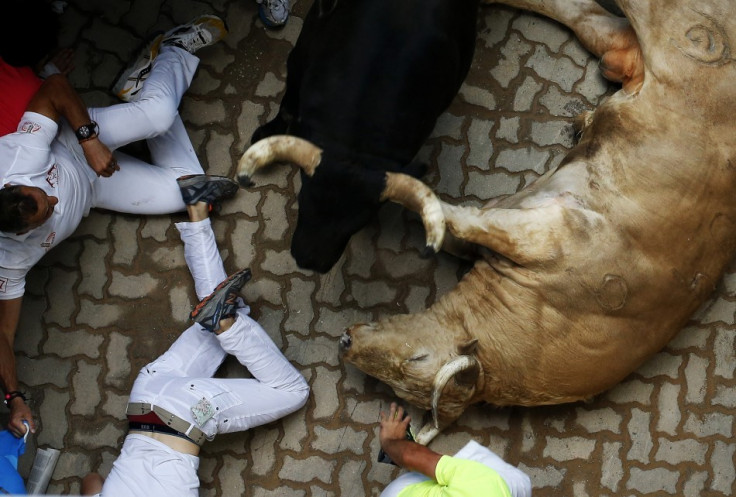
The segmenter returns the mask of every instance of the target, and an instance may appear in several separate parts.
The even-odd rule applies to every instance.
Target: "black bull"
[[[300,267],[326,273],[339,259],[351,236],[371,221],[380,206],[386,172],[402,172],[417,177],[424,173],[426,166],[412,161],[434,127],[438,117],[451,103],[469,70],[475,46],[478,0],[315,0],[306,16],[300,36],[288,59],[286,90],[277,116],[254,132],[252,143],[276,135],[287,134],[307,140],[321,149],[320,166],[310,172],[301,171],[302,186],[298,197],[299,209],[297,226],[292,237],[291,253]],[[248,175],[239,170],[239,181],[249,183]]]

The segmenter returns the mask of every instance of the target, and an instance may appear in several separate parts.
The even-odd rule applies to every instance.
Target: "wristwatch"
[[[99,129],[97,123],[92,120],[90,123],[82,125],[75,132],[76,136],[80,142],[88,139],[97,134]]]

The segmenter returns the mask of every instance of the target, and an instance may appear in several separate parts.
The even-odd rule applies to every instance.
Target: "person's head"
[[[3,27],[0,31],[0,57],[8,64],[18,67],[26,66],[35,67],[49,55],[51,51],[57,47],[59,26],[58,15],[54,13],[48,0],[1,0],[0,5],[0,13],[5,21]]]
[[[40,226],[53,215],[54,206],[59,202],[57,197],[47,195],[44,191],[36,187],[22,186],[16,185],[12,186],[6,184],[4,188],[0,189],[0,231],[7,233],[18,234],[27,232]]]

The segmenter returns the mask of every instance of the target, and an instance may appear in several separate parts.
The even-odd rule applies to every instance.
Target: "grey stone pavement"
[[[244,433],[221,436],[203,448],[200,472],[203,496],[376,496],[399,470],[378,462],[377,414],[395,398],[389,388],[338,360],[337,341],[343,330],[354,322],[423,309],[452,287],[468,266],[448,255],[420,259],[424,233],[417,217],[393,205],[384,205],[376,222],[355,236],[340,263],[326,276],[299,270],[287,252],[295,221],[299,175],[293,167],[272,167],[255,178],[257,184],[228,203],[213,223],[228,272],[250,265],[255,276],[243,292],[257,318],[313,388],[306,407],[283,420]],[[81,477],[93,469],[107,475],[125,435],[124,405],[138,369],[165,350],[185,327],[195,296],[173,221],[184,219],[182,215],[146,218],[93,211],[74,236],[48,255],[31,273],[16,347],[20,380],[30,393],[39,428],[20,464],[27,475],[36,446],[63,449],[48,493],[78,493]],[[531,475],[535,496],[728,496],[736,494],[734,454],[736,265],[719,284],[713,298],[664,350],[616,387],[590,402],[541,408],[473,407],[430,445],[437,451],[453,452],[473,437]],[[615,89],[599,78],[596,62],[567,30],[550,21],[507,8],[482,6],[475,60],[464,87],[419,155],[432,163],[427,182],[447,201],[477,205],[500,194],[514,193],[557,164],[574,141],[570,119],[581,110],[591,109]],[[224,42],[201,51],[202,64],[180,110],[202,163],[209,173],[231,175],[256,126],[275,114],[285,85],[285,63],[311,1],[297,0],[288,27],[273,33],[262,28],[253,0],[72,0],[62,17],[62,45],[76,48],[76,68],[70,78],[91,106],[115,103],[109,91],[117,72],[129,61],[148,33],[169,28],[206,12],[224,17],[232,30]],[[221,374],[231,377],[246,374],[239,365],[227,362]],[[410,408],[415,421],[425,413]]]

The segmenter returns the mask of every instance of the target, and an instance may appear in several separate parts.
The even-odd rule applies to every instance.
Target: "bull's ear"
[[[463,343],[458,346],[458,351],[459,355],[466,355],[473,356],[477,353],[478,339],[472,339]]]
[[[412,162],[406,166],[400,171],[408,175],[416,178],[420,178],[424,176],[428,169],[428,165],[423,162]]]

